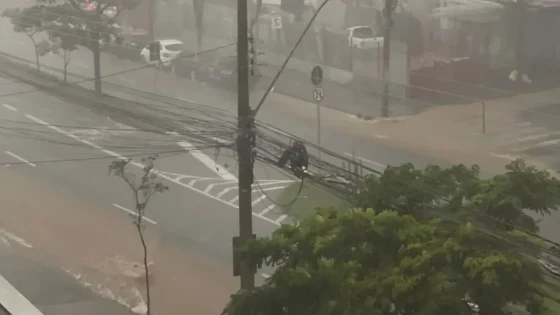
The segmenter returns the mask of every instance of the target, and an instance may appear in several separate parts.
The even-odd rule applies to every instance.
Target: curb
[[[16,315],[45,315],[40,311],[28,300],[9,282],[5,278],[0,275],[0,309],[4,308],[9,314]]]

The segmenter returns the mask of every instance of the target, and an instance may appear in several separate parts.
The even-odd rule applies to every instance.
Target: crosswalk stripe
[[[506,145],[510,143],[514,143],[520,139],[525,137],[532,136],[537,134],[541,135],[550,133],[546,129],[541,127],[530,127],[526,128],[519,128],[511,130],[507,130],[506,132],[501,132],[493,136],[498,140],[501,145]]]
[[[542,133],[538,134],[528,135],[524,137],[515,139],[511,141],[509,141],[504,145],[509,145],[518,144],[524,142],[539,140],[548,138],[549,137],[554,135],[556,133],[547,132],[546,133]]]
[[[511,151],[515,152],[519,152],[526,151],[532,149],[538,148],[542,148],[555,145],[560,144],[560,138],[556,138],[558,139],[553,139],[540,142],[518,148],[515,148]]]

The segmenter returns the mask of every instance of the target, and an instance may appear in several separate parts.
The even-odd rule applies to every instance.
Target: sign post
[[[321,123],[320,108],[319,103],[323,100],[324,96],[324,91],[321,85],[323,78],[323,69],[319,66],[315,66],[311,72],[311,80],[315,87],[313,91],[313,98],[316,104],[317,112],[317,144],[319,148],[318,155],[320,161],[321,159]]]

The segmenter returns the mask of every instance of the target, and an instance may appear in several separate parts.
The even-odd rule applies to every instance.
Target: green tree
[[[79,0],[68,0],[68,3],[60,4],[75,21],[75,25],[79,25],[80,35],[82,37],[81,46],[87,47],[92,53],[93,57],[95,88],[96,93],[102,93],[101,70],[101,49],[105,42],[109,42],[118,32],[119,27],[115,27],[116,19],[123,10],[130,10],[142,2],[139,0],[97,0],[90,6],[85,5]],[[68,10],[66,6],[71,6],[72,10]]]
[[[445,223],[437,219],[419,221],[410,215],[402,215],[395,211],[375,211],[371,209],[359,209],[344,211],[333,209],[319,209],[315,215],[302,221],[298,226],[283,226],[273,233],[272,237],[254,240],[241,250],[241,254],[258,266],[266,265],[276,267],[274,274],[266,280],[265,284],[250,291],[240,291],[233,295],[223,314],[232,315],[278,315],[282,314],[333,315],[371,315],[408,314],[423,315],[473,314],[466,301],[467,296],[480,306],[480,314],[489,314],[494,311],[499,311],[508,303],[539,303],[534,297],[533,287],[540,277],[535,263],[513,250],[503,250],[503,243],[496,244],[474,229],[471,223],[459,226]],[[490,292],[486,297],[482,292]]]
[[[78,49],[78,45],[80,44],[82,39],[79,31],[79,23],[76,23],[67,6],[58,6],[51,8],[52,15],[56,17],[56,19],[52,19],[46,26],[46,30],[49,35],[49,50],[53,53],[61,57],[63,61],[63,79],[66,84],[67,80],[67,73],[68,66],[71,60],[71,53]]]
[[[43,22],[43,18],[47,7],[43,5],[36,5],[22,9],[17,8],[15,9],[6,9],[1,16],[10,18],[12,24],[15,32],[22,33],[28,37],[32,43],[34,48],[36,66],[38,71],[41,72],[40,56],[46,54],[47,52],[45,44],[39,39],[40,35],[44,33],[45,27]]]
[[[447,168],[436,166],[429,166],[422,170],[415,168],[411,163],[396,167],[388,167],[381,175],[367,177],[362,188],[355,198],[356,205],[361,208],[390,209],[414,216],[418,219],[444,215],[450,215],[459,218],[475,218],[489,226],[510,230],[515,226],[533,233],[538,231],[537,221],[528,213],[549,214],[560,206],[560,182],[545,171],[539,171],[533,167],[527,166],[520,160],[507,164],[505,173],[486,179],[481,177],[478,166],[469,167],[458,165]]]
[[[150,265],[148,261],[148,248],[144,234],[145,224],[145,213],[148,205],[152,197],[157,194],[160,194],[168,190],[167,186],[157,180],[157,176],[153,171],[157,157],[157,156],[149,156],[141,160],[144,166],[141,175],[138,179],[135,173],[127,171],[127,167],[131,161],[131,159],[113,161],[109,167],[109,175],[113,174],[123,180],[131,190],[132,192],[135,209],[135,215],[133,215],[133,223],[136,229],[142,245],[143,253],[144,276],[146,287],[146,299],[145,312],[143,308],[138,310],[145,314],[150,315],[152,309],[150,287],[150,273],[149,269]]]

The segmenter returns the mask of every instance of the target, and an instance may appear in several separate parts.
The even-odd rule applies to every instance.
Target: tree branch
[[[68,1],[76,10],[83,11],[83,10],[79,4],[78,4],[76,0],[68,0]]]

